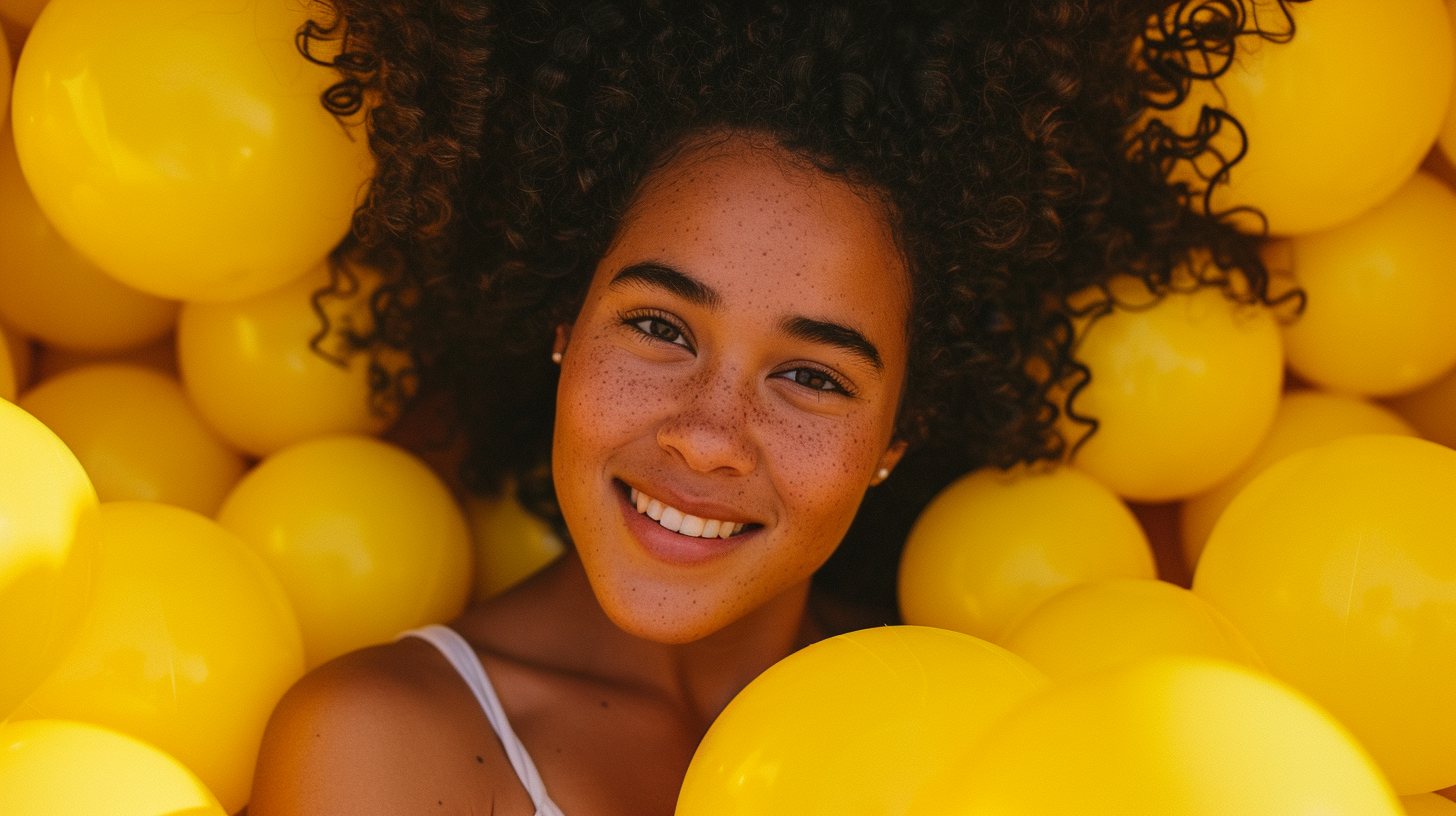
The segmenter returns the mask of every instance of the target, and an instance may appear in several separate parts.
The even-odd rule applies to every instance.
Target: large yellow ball
[[[1114,494],[1084,474],[1066,467],[1049,472],[1017,469],[1008,473],[989,468],[967,475],[946,488],[920,514],[905,544],[898,576],[900,609],[905,622],[951,629],[996,642],[1042,602],[1070,586],[1107,577],[1152,578],[1156,571],[1146,536],[1129,510]]]
[[[1246,135],[1247,154],[1229,170],[1228,183],[1214,187],[1212,210],[1218,214],[1239,207],[1257,208],[1266,217],[1271,234],[1290,235],[1319,231],[1351,220],[1389,196],[1415,171],[1440,132],[1456,74],[1451,25],[1442,0],[1323,0],[1293,4],[1274,0],[1236,0],[1247,16],[1246,30],[1257,24],[1273,32],[1288,33],[1284,10],[1292,17],[1293,39],[1283,44],[1251,35],[1239,37],[1231,69],[1217,81],[1194,81],[1189,99],[1173,113],[1156,114],[1184,135],[1193,133],[1203,106],[1231,112]],[[1186,160],[1175,167],[1172,179],[1189,182],[1197,190],[1206,187],[1200,177],[1215,173],[1219,163],[1208,156],[1196,167]],[[1246,144],[1238,129],[1226,123],[1212,144],[1225,157],[1235,157]],[[1247,212],[1233,218],[1242,229],[1258,231],[1263,222]],[[1205,15],[1217,5],[1192,4]],[[1194,53],[1194,67],[1205,67]]]
[[[0,400],[15,401],[19,387],[19,378],[12,357],[12,347],[7,337],[0,336]],[[1,332],[4,327],[0,327]]]
[[[1456,448],[1456,369],[1420,390],[1391,399],[1387,404],[1415,427],[1422,437],[1449,447]]]
[[[226,499],[218,515],[220,523],[246,540],[276,571],[298,612],[308,663],[312,667],[352,650],[389,640],[405,629],[449,620],[462,610],[469,594],[472,572],[469,536],[462,513],[448,489],[427,466],[400,448],[369,437],[338,435],[308,440],[274,454],[249,473]]]
[[[69,246],[40,211],[21,173],[8,128],[0,127],[0,232],[0,319],[47,344],[89,353],[110,353],[143,346],[167,334],[176,322],[178,304],[135,290],[107,275]]]
[[[248,297],[283,284],[317,264],[347,232],[355,202],[372,169],[362,132],[349,133],[320,103],[320,93],[339,78],[335,71],[306,61],[293,42],[311,4],[269,0],[52,0],[29,36],[16,75],[13,98],[14,135],[21,165],[39,204],[60,233],[84,255],[127,284],[161,297],[189,300],[224,300]]]
[[[1075,356],[1091,370],[1091,382],[1074,398],[1073,411],[1096,420],[1099,427],[1076,452],[1072,463],[1126,498],[1144,503],[1177,500],[1207,490],[1226,478],[1253,453],[1274,420],[1284,369],[1277,323],[1264,306],[1236,304],[1216,288],[1201,288],[1190,293],[1174,292],[1155,300],[1139,280],[1120,276],[1111,286],[1119,305],[1084,329]],[[1086,426],[1064,419],[1061,426],[1064,436],[1074,441],[1086,434]]]
[[[311,342],[324,327],[313,307],[313,294],[329,283],[329,270],[321,266],[281,288],[243,300],[225,303],[192,303],[183,308],[178,327],[178,358],[184,384],[199,411],[217,431],[239,448],[261,457],[308,438],[330,433],[377,433],[387,426],[389,418],[371,409],[368,354],[350,354],[339,331],[367,331],[371,323],[367,301],[379,281],[375,274],[359,270],[361,289],[349,298],[326,297],[320,300],[334,330],[315,351]]]
[[[1314,814],[1325,816],[1402,816],[1400,804],[1365,751],[1333,718],[1299,694],[1244,666],[1196,657],[1156,658],[1059,686],[1011,714],[992,730],[965,762],[959,800],[937,810],[918,808],[913,813],[971,816],[1049,816],[1054,813],[1096,816],[1162,815],[1203,816]]]
[[[1217,520],[1229,503],[1251,481],[1271,465],[1289,455],[1346,436],[1375,433],[1415,436],[1411,426],[1389,409],[1356,396],[1335,394],[1312,390],[1287,392],[1282,399],[1272,427],[1256,452],[1230,477],[1209,491],[1183,501],[1180,514],[1181,538],[1187,565],[1195,566]]]
[[[55,434],[14,404],[0,399],[0,721],[28,695],[62,657],[87,608],[95,549],[97,497],[81,465]]]
[[[1329,709],[1369,748],[1401,794],[1429,792],[1456,782],[1456,649],[1456,452],[1417,438],[1372,435],[1345,438],[1286,458],[1255,479],[1231,503],[1213,531],[1195,576],[1194,589],[1222,612],[1251,640],[1271,671]]]
[[[76,368],[46,380],[25,394],[19,404],[53,430],[81,460],[102,501],[136,500],[168,503],[211,516],[246,469],[246,461],[205,426],[175,379],[145,367],[121,364],[98,364]]]
[[[1437,793],[1424,793],[1401,797],[1401,803],[1404,808],[1405,816],[1456,816],[1456,803]]]
[[[1073,680],[1150,657],[1173,654],[1196,655],[1232,661],[1260,669],[1263,665],[1249,643],[1221,614],[1200,597],[1174,584],[1149,579],[1110,579],[1075,586],[1046,601],[1024,619],[1003,641],[1006,648],[1030,662],[1058,683]]]
[[[1289,366],[1305,380],[1336,390],[1384,397],[1405,392],[1427,385],[1456,364],[1456,275],[1451,275],[1449,238],[1456,230],[1456,195],[1431,175],[1418,173],[1389,199],[1356,220],[1330,230],[1293,239],[1290,245],[1294,276],[1308,298],[1304,312],[1283,330]]]
[[[141,740],[93,725],[65,720],[31,720],[0,725],[0,816],[43,816],[70,814],[93,816],[227,816],[227,812],[194,774],[175,759]]]
[[[176,507],[144,502],[117,502],[101,506],[95,600],[67,656],[15,715],[15,719],[74,719],[101,725],[143,739],[172,755],[197,774],[231,814],[246,804],[264,727],[275,704],[304,671],[298,627],[283,590],[260,559],[238,539],[207,518]]]
[[[513,587],[560,557],[566,547],[544,520],[525,510],[516,499],[513,489],[508,489],[506,493],[498,497],[471,496],[465,500],[464,509],[472,535],[476,572],[472,598],[481,603]]]
[[[926,783],[947,771],[962,749],[1046,685],[1046,679],[1026,662],[995,645],[960,634],[926,627],[898,626],[850,632],[804,648],[771,667],[740,692],[717,718],[698,747],[681,788],[676,810],[678,816],[745,814],[902,814],[910,801],[924,796]]]

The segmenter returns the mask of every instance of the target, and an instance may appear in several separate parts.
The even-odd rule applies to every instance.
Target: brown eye
[[[647,337],[682,346],[691,350],[691,346],[678,325],[664,318],[655,316],[642,316],[638,315],[625,319],[625,323]]]
[[[781,372],[777,376],[790,380],[796,384],[815,391],[832,393],[849,394],[848,390],[841,383],[826,372],[814,368],[802,367]]]

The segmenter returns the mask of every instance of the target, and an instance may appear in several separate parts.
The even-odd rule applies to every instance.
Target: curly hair
[[[948,482],[973,468],[1061,458],[1069,445],[1055,429],[1064,401],[1090,376],[1075,360],[1067,297],[1127,272],[1166,292],[1180,264],[1199,253],[1213,261],[1204,283],[1223,285],[1235,298],[1267,299],[1267,276],[1254,239],[1189,205],[1202,191],[1166,181],[1170,163],[1207,149],[1210,133],[1175,135],[1145,116],[1186,96],[1188,80],[1217,72],[1209,57],[1250,29],[1238,0],[1185,0],[1169,11],[1157,0],[332,0],[330,16],[299,33],[306,54],[328,39],[343,77],[324,100],[339,115],[365,110],[377,171],[343,253],[384,270],[388,282],[374,294],[375,329],[360,346],[406,350],[414,360],[406,396],[398,378],[382,377],[375,390],[405,399],[445,393],[469,444],[463,474],[471,487],[489,492],[513,477],[525,506],[558,523],[548,471],[557,375],[549,357],[555,324],[570,322],[638,184],[692,135],[723,130],[763,133],[822,169],[878,191],[889,202],[912,273],[911,356],[896,435],[911,447],[894,478],[869,493],[847,538],[815,580],[844,598],[892,609],[898,551],[918,511]]]

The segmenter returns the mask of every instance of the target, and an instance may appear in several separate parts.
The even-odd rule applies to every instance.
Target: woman
[[[306,32],[306,44],[347,32],[338,64],[346,78],[327,98],[343,114],[367,99],[377,174],[348,251],[394,276],[374,305],[379,328],[363,343],[409,350],[417,364],[408,383],[381,377],[381,396],[447,394],[471,445],[464,472],[479,489],[496,489],[510,476],[530,507],[555,521],[574,544],[567,555],[527,583],[441,627],[343,657],[312,672],[278,706],[265,739],[250,813],[669,813],[697,741],[734,694],[777,659],[835,631],[891,619],[894,560],[909,519],[946,480],[977,466],[1060,457],[1055,397],[1080,382],[1064,299],[1123,270],[1165,287],[1175,265],[1197,246],[1265,291],[1252,241],[1185,208],[1192,191],[1163,184],[1163,158],[1198,146],[1171,138],[1127,139],[1152,98],[1177,99],[1189,35],[1231,38],[1238,27],[1177,11],[1129,60],[1158,3],[1063,0],[1012,2],[505,2],[337,0],[338,23]]]

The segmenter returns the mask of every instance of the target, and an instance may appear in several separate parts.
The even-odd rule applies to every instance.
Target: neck
[[[806,613],[810,581],[796,584],[757,609],[704,638],[685,644],[663,644],[634,636],[617,627],[599,606],[580,560],[571,552],[516,590],[480,609],[478,614],[500,619],[498,625],[485,626],[480,640],[510,656],[553,669],[632,686],[677,702],[703,732],[730,700],[757,675],[792,652],[823,637]]]

